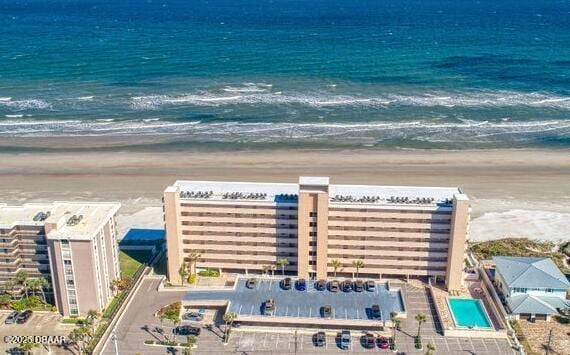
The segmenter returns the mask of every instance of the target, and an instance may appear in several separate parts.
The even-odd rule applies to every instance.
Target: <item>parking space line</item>
[[[286,309],[285,316],[289,315],[288,314],[288,306],[287,304]]]
[[[239,311],[238,309],[238,314],[243,314],[241,312],[243,305],[240,304]]]
[[[250,316],[251,315],[253,315],[254,307],[253,303],[251,306]]]

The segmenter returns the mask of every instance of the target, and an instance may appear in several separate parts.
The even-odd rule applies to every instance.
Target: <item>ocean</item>
[[[177,148],[224,147],[233,149],[282,147],[400,149],[570,148],[570,1],[562,0],[212,0],[205,1],[187,0],[0,0],[0,146],[3,137],[22,137],[23,143],[56,137],[129,138],[146,149],[172,146]]]

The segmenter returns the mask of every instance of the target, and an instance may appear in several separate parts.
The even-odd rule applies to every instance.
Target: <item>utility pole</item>
[[[548,342],[546,347],[546,351],[545,354],[548,355],[549,355],[550,351],[551,342],[552,338],[552,329],[550,329],[549,333]]]
[[[117,341],[118,339],[116,333],[116,328],[114,328],[112,332],[112,339],[114,343],[115,350],[115,354],[118,355],[119,355],[118,347],[118,343]]]

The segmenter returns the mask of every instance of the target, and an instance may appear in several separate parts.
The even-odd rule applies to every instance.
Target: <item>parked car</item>
[[[268,316],[273,315],[275,308],[275,304],[273,299],[269,299],[264,302],[263,313],[264,315]]]
[[[299,291],[305,291],[306,289],[306,280],[304,279],[298,279],[296,283],[296,289]]]
[[[332,318],[332,306],[330,305],[326,305],[322,307],[321,308],[321,314],[323,318],[330,319]]]
[[[196,336],[200,335],[201,331],[201,329],[197,327],[187,326],[189,325],[184,325],[182,326],[178,326],[173,330],[174,334],[179,335],[192,335]]]
[[[31,310],[27,310],[21,313],[20,313],[16,319],[16,323],[19,324],[23,324],[27,322],[32,315],[32,311]]]
[[[381,319],[382,315],[381,314],[380,306],[377,304],[375,304],[371,306],[371,315],[372,319]]]
[[[321,331],[316,333],[313,336],[313,341],[314,345],[318,347],[322,347],[326,345],[326,333]]]
[[[375,281],[371,280],[368,280],[366,283],[366,287],[367,291],[374,292],[376,287],[376,285]]]
[[[342,288],[343,292],[351,292],[353,290],[352,287],[352,283],[349,281],[344,281],[342,284]]]
[[[339,344],[342,350],[343,349],[349,349],[351,344],[351,335],[350,331],[344,330],[340,333],[340,339]]]
[[[377,340],[378,347],[382,349],[389,349],[390,347],[390,342],[388,338],[384,337],[379,337]]]
[[[334,292],[339,292],[340,290],[340,285],[339,281],[335,280],[329,282],[329,291]]]
[[[314,286],[316,290],[321,291],[325,290],[326,288],[326,281],[324,280],[319,280],[317,281],[316,281]]]
[[[255,278],[251,278],[246,281],[246,287],[249,289],[254,289],[256,286],[256,280]]]
[[[374,349],[376,345],[376,339],[374,335],[370,333],[367,333],[361,337],[361,343],[364,348],[369,349]]]
[[[286,278],[281,281],[281,288],[284,290],[290,290],[292,286],[292,279],[290,278]]]
[[[362,292],[364,289],[364,282],[361,280],[356,280],[353,285],[355,293],[356,292]]]
[[[5,320],[5,322],[4,323],[8,325],[8,324],[12,324],[16,323],[17,317],[18,319],[19,312],[15,311],[14,311],[10,313]]]
[[[182,318],[183,320],[192,321],[202,321],[204,317],[203,316],[201,313],[195,312],[190,312],[183,314]]]

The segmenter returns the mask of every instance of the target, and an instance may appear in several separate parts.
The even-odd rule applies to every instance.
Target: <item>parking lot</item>
[[[210,329],[204,327],[198,339],[197,348],[193,350],[193,354],[250,354],[319,354],[337,354],[345,353],[356,354],[386,353],[390,351],[377,348],[365,349],[360,343],[361,331],[352,331],[352,344],[349,350],[341,350],[336,343],[336,331],[328,331],[326,346],[320,348],[313,345],[312,334],[319,330],[298,329],[296,335],[293,329],[285,330],[272,327],[245,327],[235,328],[227,345],[222,345],[223,327],[223,320],[221,320],[224,310],[220,309],[215,321],[216,325]],[[402,330],[397,332],[396,341],[399,350],[408,354],[425,354],[425,346],[430,342],[436,346],[436,354],[468,354],[487,355],[512,354],[508,341],[501,339],[446,338],[439,333],[440,326],[434,316],[432,301],[425,289],[404,284],[402,290],[406,301],[408,318],[403,321]],[[172,354],[173,350],[166,347],[154,347],[145,345],[143,341],[165,339],[154,330],[160,326],[168,334],[174,325],[167,322],[163,324],[152,314],[161,307],[179,299],[188,297],[189,292],[175,291],[157,292],[159,279],[146,278],[143,283],[133,303],[117,326],[117,332],[119,352],[126,354]],[[418,351],[414,348],[413,337],[417,332],[417,323],[413,318],[419,312],[426,314],[427,322],[421,326],[424,350]],[[113,343],[109,341],[102,354],[111,355],[115,354]],[[228,291],[214,291],[223,293],[226,298]],[[190,291],[193,296],[201,291]],[[355,296],[354,292],[349,295]],[[180,348],[177,353],[181,353]]]
[[[7,325],[4,323],[6,318],[10,313],[10,311],[0,311],[0,351],[5,352],[14,347],[16,345],[14,344],[5,343],[6,337],[15,336],[68,336],[74,327],[74,325],[68,324],[62,324],[60,321],[61,317],[59,313],[45,312],[34,312],[29,320],[24,324],[13,324]],[[51,350],[53,354],[70,354],[62,349],[52,346]],[[41,352],[41,349],[36,350]]]
[[[332,309],[332,318],[339,320],[372,320],[370,307],[377,303],[380,307],[383,319],[389,319],[391,312],[402,312],[404,308],[400,291],[389,291],[385,283],[377,283],[374,291],[350,292],[332,292],[327,290],[317,291],[311,281],[307,283],[306,291],[297,291],[294,286],[289,290],[282,290],[277,279],[258,280],[255,289],[248,289],[245,285],[246,279],[240,279],[233,291],[190,291],[183,299],[188,301],[211,300],[228,300],[230,304],[229,311],[234,312],[240,316],[257,316],[262,315],[264,302],[269,299],[273,299],[275,303],[272,317],[322,318],[321,308],[326,305],[330,305]]]

